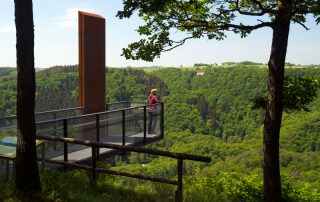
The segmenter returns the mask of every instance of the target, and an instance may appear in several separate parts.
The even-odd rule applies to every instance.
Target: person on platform
[[[152,89],[150,94],[148,98],[148,105],[149,103],[148,112],[149,116],[148,129],[148,134],[152,134],[155,133],[155,129],[157,122],[157,115],[156,117],[157,110],[157,106],[156,104],[160,102],[160,101],[157,95],[157,89]]]

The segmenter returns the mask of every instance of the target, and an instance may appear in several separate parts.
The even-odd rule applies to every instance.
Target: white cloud
[[[15,33],[16,32],[15,27],[16,26],[11,25],[13,26],[6,26],[0,27],[0,33]]]
[[[83,11],[91,13],[95,12],[95,9],[91,8],[87,5],[79,5],[67,9],[64,11],[64,15],[59,17],[56,17],[54,20],[56,25],[62,28],[76,28],[78,25],[78,11]]]

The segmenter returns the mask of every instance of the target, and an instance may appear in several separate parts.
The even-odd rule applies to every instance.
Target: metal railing
[[[80,140],[88,140],[98,142],[111,142],[118,141],[118,143],[124,146],[128,144],[141,144],[139,143],[148,144],[147,131],[147,109],[149,105],[140,106],[135,107],[131,107],[109,111],[102,112],[82,115],[74,116],[51,120],[42,121],[36,123],[38,135],[56,136],[71,137]],[[154,104],[161,110],[155,116],[160,117],[160,121],[156,121],[155,126],[157,129],[156,133],[148,136],[151,140],[162,139],[164,135],[164,125],[163,112],[164,106],[162,102],[158,104]],[[68,159],[67,154],[70,153],[68,144],[64,144],[59,147],[54,141],[53,143],[48,145],[53,147],[53,151],[59,150],[63,152],[64,159]],[[56,154],[55,156],[62,155],[62,152]],[[97,151],[99,155],[99,147]],[[72,153],[75,149],[71,149]]]
[[[40,121],[36,122],[36,135],[54,136],[56,137],[73,138],[79,140],[88,140],[90,141],[119,144],[124,146],[130,144],[146,144],[163,138],[164,134],[164,125],[163,112],[164,107],[163,103],[158,103],[156,107],[159,109],[156,115],[160,121],[155,121],[156,130],[155,134],[147,134],[147,113],[149,105],[143,105],[139,104],[134,107],[130,107],[131,103],[127,102],[108,104],[116,108],[117,108],[124,103],[124,107],[129,106],[126,108],[116,109],[97,113],[64,117],[58,116],[50,116],[63,112],[67,112],[71,110],[77,110],[82,108],[65,109],[65,110],[46,112],[40,113],[50,115],[44,117],[50,120]],[[63,143],[54,141],[47,141],[46,146],[45,154],[48,158],[61,159],[75,161],[86,161],[89,157],[90,153],[86,150],[90,149],[81,145]],[[7,136],[15,136],[16,132],[15,125],[7,126],[0,128],[0,134]],[[80,151],[86,154],[81,156],[75,154]],[[100,157],[100,148],[97,148],[98,157]],[[102,155],[107,153],[110,151],[102,151]]]
[[[47,120],[51,120],[59,118],[73,116],[82,114],[82,109],[84,108],[78,107],[74,108],[71,108],[56,110],[40,112],[35,113],[35,118],[36,122]],[[0,128],[11,128],[16,127],[16,115],[10,115],[12,116],[8,116],[0,117]]]
[[[44,114],[45,120],[36,122],[37,132],[37,139],[47,140],[47,151],[57,151],[57,143],[62,143],[63,161],[47,157],[46,162],[63,165],[65,169],[69,166],[90,170],[92,171],[92,179],[95,183],[96,177],[96,173],[100,172],[129,177],[142,179],[169,184],[177,185],[176,197],[176,201],[182,201],[182,186],[183,164],[183,160],[189,160],[206,162],[210,162],[211,158],[207,157],[179,153],[136,147],[128,145],[129,134],[134,135],[140,131],[142,134],[142,143],[147,145],[147,115],[148,107],[154,107],[158,109],[154,115],[160,119],[160,121],[153,121],[158,125],[159,131],[158,137],[164,138],[164,103],[150,105],[143,103],[134,103],[135,107],[131,107],[131,102],[119,102],[106,105],[107,111],[103,112],[81,115],[78,114],[70,116],[57,116],[57,112],[83,110],[80,108],[76,108],[46,112],[41,112],[39,116]],[[126,152],[135,152],[168,157],[177,159],[177,180],[171,180],[150,176],[146,176],[138,174],[134,174],[102,168],[97,168],[96,164],[101,155],[100,148],[106,148]],[[70,145],[77,145],[91,147],[90,157],[92,162],[91,166],[71,162],[69,158],[71,151],[69,153]],[[121,144],[119,145],[104,142],[104,136],[112,136],[120,130]],[[50,141],[53,142],[53,150],[48,149]],[[5,118],[13,119],[13,115]],[[90,135],[86,137],[79,137],[79,134],[83,136]]]
[[[66,158],[62,161],[49,159],[45,159],[46,162],[63,165],[66,169],[67,166],[89,170],[91,171],[91,178],[93,183],[95,184],[97,177],[97,172],[129,177],[147,180],[157,182],[174,185],[178,186],[177,187],[175,199],[179,202],[183,201],[183,186],[182,182],[183,174],[183,161],[188,160],[204,162],[210,162],[211,158],[209,157],[193,155],[188,154],[171,152],[160,150],[145,148],[131,146],[117,145],[112,144],[87,141],[78,140],[70,138],[60,137],[37,135],[37,139],[47,140],[62,142],[66,144],[70,143],[75,144],[85,145],[91,147],[91,166],[75,163],[68,162],[68,158]],[[177,159],[177,180],[171,180],[152,176],[148,176],[139,174],[135,174],[97,167],[97,160],[99,156],[97,148],[106,148],[123,151],[124,152],[134,152],[154,155],[168,157]]]

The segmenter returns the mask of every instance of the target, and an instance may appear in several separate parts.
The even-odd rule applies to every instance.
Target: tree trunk
[[[16,34],[17,42],[16,46],[17,62],[17,127],[18,131],[17,136],[17,140],[16,175],[15,181],[16,191],[20,196],[25,197],[31,196],[41,191],[37,160],[36,147],[35,140],[36,142],[35,134],[36,130],[34,113],[35,103],[35,80],[34,57],[34,36],[33,17],[32,0],[15,0],[15,12]]]
[[[279,153],[279,140],[283,106],[283,92],[284,70],[287,47],[290,25],[290,18],[285,13],[285,9],[279,8],[279,15],[276,17],[273,29],[273,36],[271,53],[268,65],[269,66],[268,89],[268,100],[264,124],[263,138],[264,146],[263,150],[264,152],[264,164],[263,168],[264,180],[264,200],[270,202],[281,201],[282,197],[280,176]]]

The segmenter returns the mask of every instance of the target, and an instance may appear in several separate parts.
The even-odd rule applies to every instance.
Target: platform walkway
[[[81,115],[81,108],[77,108],[58,110],[46,112],[41,112],[36,114],[36,119],[37,135],[44,135],[46,136],[70,138],[83,141],[87,140],[100,143],[106,143],[118,145],[126,145],[142,146],[163,138],[163,104],[158,104],[157,108],[159,109],[154,118],[155,119],[154,134],[146,134],[147,128],[147,105],[139,103],[120,102],[120,103],[107,104],[106,108],[110,111]],[[44,142],[46,148],[38,151],[38,159],[41,160],[40,156],[45,155],[44,159],[66,161],[70,163],[77,162],[83,162],[90,161],[92,154],[91,148],[83,145],[68,143],[61,143],[48,140]],[[0,136],[12,136],[16,134],[16,121],[13,115],[8,117],[0,117]],[[114,149],[100,148],[98,154],[98,158],[102,159],[118,152]],[[45,167],[51,167],[51,163],[47,163]],[[10,167],[13,167],[11,162]],[[0,171],[4,169],[0,168]]]
[[[92,152],[90,147],[88,147],[80,145],[75,145],[73,146],[68,148],[68,162],[79,162],[89,160],[91,159]],[[144,145],[143,140],[143,133],[139,133],[131,136],[127,136],[125,145],[127,146],[129,145],[134,146],[132,145],[139,146]],[[109,143],[119,145],[123,145],[122,142],[122,138],[119,137],[121,136],[111,136],[100,140],[100,142],[105,143]],[[63,150],[52,152],[46,157],[46,158],[63,161],[64,159]],[[150,143],[156,141],[160,139],[160,136],[156,134],[148,134],[147,137],[147,143]],[[113,149],[103,148],[101,148],[99,154],[100,152],[100,156],[106,156],[107,154],[111,154],[117,151]]]

